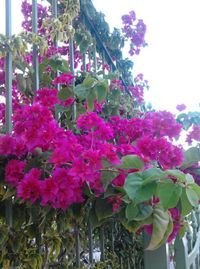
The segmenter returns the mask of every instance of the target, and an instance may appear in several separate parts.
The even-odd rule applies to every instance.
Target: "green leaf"
[[[86,52],[88,47],[90,44],[87,40],[83,39],[80,43],[79,45],[80,51],[81,53],[85,53]]]
[[[152,182],[144,186],[141,185],[141,186],[138,190],[135,197],[135,202],[138,203],[139,203],[150,200],[153,196],[154,195],[155,195],[157,187],[157,183],[156,182]]]
[[[191,174],[187,174],[185,175],[186,179],[186,183],[189,184],[193,184],[195,182],[193,176]]]
[[[151,205],[147,205],[142,203],[143,204],[139,204],[138,207],[138,212],[134,219],[134,220],[139,221],[143,221],[148,218],[152,215],[153,209]]]
[[[117,176],[119,173],[115,171],[107,170],[105,171],[101,171],[101,181],[105,190],[107,190],[108,185],[110,184],[115,177],[117,177]]]
[[[184,162],[181,166],[181,168],[186,168],[190,166],[191,166],[191,164],[195,163],[200,161],[200,149],[196,147],[192,147],[190,148],[186,151],[185,152],[185,158]]]
[[[154,250],[159,247],[159,245],[162,241],[166,234],[170,220],[170,215],[169,217],[168,211],[164,211],[160,208],[158,207],[154,209],[153,216],[153,230],[150,242],[147,248],[147,250]]]
[[[106,99],[106,98],[108,91],[108,86],[106,82],[102,82],[98,83],[95,87],[95,88],[97,92],[97,98],[98,102],[101,102]]]
[[[81,42],[83,38],[84,37],[80,34],[76,32],[74,35],[74,38],[76,42],[77,47]]]
[[[181,225],[180,229],[178,234],[180,238],[183,238],[188,229],[188,223],[185,223]]]
[[[93,228],[96,228],[102,225],[105,220],[104,219],[100,221],[99,221],[95,211],[95,209],[96,208],[92,207],[89,213],[89,218],[91,222]]]
[[[143,181],[142,185],[145,185],[151,183],[151,182],[166,178],[166,175],[161,169],[157,168],[151,168],[149,169],[144,171],[143,174],[144,181]]]
[[[197,195],[200,201],[200,186],[194,183],[195,184],[190,184],[189,187],[191,190],[192,188],[193,192],[194,190]]]
[[[93,86],[97,83],[97,79],[93,77],[89,76],[85,78],[82,84],[83,84],[83,86],[87,87],[85,88],[90,88],[95,87]]]
[[[131,198],[133,200],[135,199],[137,191],[138,191],[142,184],[143,179],[142,177],[142,173],[138,172],[134,173],[131,173],[127,176],[125,181],[124,188],[126,192],[130,199]]]
[[[85,86],[82,84],[78,84],[74,89],[74,91],[78,98],[82,100],[86,99],[89,89]]]
[[[181,215],[184,216],[188,215],[192,210],[193,207],[192,206],[189,200],[188,199],[187,195],[186,194],[186,190],[184,189],[182,190],[181,201]]]
[[[121,168],[124,169],[142,169],[144,166],[144,164],[142,160],[136,155],[125,155],[127,156],[123,156],[121,159],[122,164],[118,166]]]
[[[133,202],[129,204],[128,204],[126,208],[125,214],[127,219],[128,219],[128,221],[134,220],[134,219],[138,213],[138,208],[134,202]]]
[[[117,188],[112,185],[108,185],[106,192],[104,192],[103,198],[107,198],[113,196],[121,194],[120,193],[118,189],[117,191]]]
[[[159,197],[164,209],[172,208],[176,206],[179,200],[182,193],[182,187],[176,184],[169,180],[164,181],[166,182],[159,183],[157,191],[158,198]]]
[[[142,222],[136,221],[128,221],[126,217],[125,209],[123,209],[119,212],[118,216],[121,223],[129,232],[134,232],[136,231],[142,226]]]
[[[69,107],[64,107],[61,105],[57,105],[56,103],[55,107],[56,115],[59,115],[57,114],[65,112],[69,111]]]
[[[125,181],[124,189],[129,197],[131,199],[136,203],[138,203],[149,200],[155,193],[156,192],[157,184],[156,182],[152,182],[144,186],[142,184],[143,181],[142,174],[143,173],[137,172],[136,173],[132,173],[128,175]]]
[[[165,244],[168,238],[172,232],[173,230],[173,221],[171,217],[169,219],[169,223],[166,231],[163,237],[163,238],[158,245],[157,248],[159,248],[164,244]]]
[[[94,108],[94,102],[97,98],[97,93],[95,89],[91,89],[87,96],[87,102],[89,110],[93,110]]]
[[[67,100],[69,97],[73,96],[73,90],[71,88],[67,87],[64,87],[59,90],[61,91],[59,91],[57,96],[58,98],[59,99],[63,101]]]
[[[105,199],[97,199],[95,205],[95,212],[99,221],[100,221],[107,218],[112,216],[113,215],[112,204],[110,203]]]
[[[197,193],[192,188],[188,187],[187,189],[186,187],[186,194],[189,201],[191,205],[195,207],[198,206],[199,202],[199,198]]]
[[[37,168],[41,166],[42,161],[40,157],[39,159],[38,157],[39,156],[35,157],[29,160],[25,168],[25,172],[27,173],[28,172],[33,168]]]
[[[62,65],[62,60],[60,59],[50,59],[48,64],[50,65],[53,71],[55,71],[59,70],[59,69]]]

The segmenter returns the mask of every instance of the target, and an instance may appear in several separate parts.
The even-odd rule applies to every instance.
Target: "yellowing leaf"
[[[163,210],[163,209],[158,207],[154,209],[153,216],[153,231],[150,242],[147,248],[147,250],[154,250],[159,247],[159,246],[163,239],[167,231],[170,220],[170,217],[168,212]]]

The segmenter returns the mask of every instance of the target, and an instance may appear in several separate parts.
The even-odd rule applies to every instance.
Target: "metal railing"
[[[200,209],[198,208],[191,216],[190,225],[186,236],[182,239],[176,239],[174,246],[174,264],[176,269],[196,269],[200,268]],[[108,252],[114,253],[117,243],[114,230],[112,224],[110,230],[110,235],[105,235],[104,227],[97,228],[99,235],[99,243],[96,236],[94,240],[94,230],[89,219],[87,227],[88,241],[88,246],[85,251],[88,256],[86,263],[88,268],[92,268],[92,264],[94,263],[94,252],[101,252],[100,260],[105,262]],[[166,244],[159,249],[152,252],[144,250],[144,257],[145,269],[170,269],[171,267],[169,251],[169,246]],[[6,133],[12,133],[12,72],[12,54],[10,51],[6,57],[6,64],[5,68],[6,80]],[[117,70],[117,66],[113,61],[111,56],[105,45],[102,41],[98,33],[84,10],[83,2],[81,0],[81,15],[86,26],[96,40],[97,48],[102,57],[110,66],[113,71]],[[81,266],[82,260],[82,252],[83,250],[81,246],[80,232],[82,233],[77,225],[74,230],[75,244],[75,263],[77,268]],[[33,65],[34,71],[33,78],[34,92],[39,88],[39,72],[38,49],[37,45],[33,45]],[[12,0],[5,0],[6,8],[6,36],[10,38],[12,34],[11,23],[12,15],[11,17]],[[32,28],[34,33],[37,33],[37,0],[32,0]],[[119,268],[127,268],[138,269],[142,268],[142,264],[132,264],[129,259],[120,258],[119,263]],[[12,226],[12,199],[6,205],[6,221],[8,225]],[[74,46],[72,37],[69,41],[70,53],[70,69],[73,74],[74,72]],[[57,0],[52,0],[52,4],[53,16],[57,16]],[[96,46],[94,49],[94,70],[96,71]],[[84,72],[85,70],[85,57],[83,54],[83,60]],[[108,239],[111,246],[109,250],[107,247]],[[57,46],[57,39],[53,45]],[[124,84],[126,84],[122,76],[121,78]]]

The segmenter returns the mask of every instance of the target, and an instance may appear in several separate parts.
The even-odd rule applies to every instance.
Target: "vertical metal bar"
[[[76,267],[79,268],[80,266],[80,242],[79,233],[79,229],[77,225],[75,227],[75,243],[76,259]]]
[[[186,233],[187,242],[188,250],[188,254],[192,251],[193,245],[193,234],[191,229],[192,229],[190,225],[189,225],[188,229]]]
[[[71,36],[69,40],[70,55],[70,69],[71,73],[75,74],[74,73],[74,48],[73,39]]]
[[[52,14],[54,18],[57,18],[58,14],[58,11],[57,0],[52,0]],[[55,47],[55,48],[59,48],[58,47],[57,32],[53,42]],[[60,84],[56,84],[58,85],[56,87],[59,92],[60,89]],[[56,76],[60,75],[59,74],[58,70],[57,72],[56,70]],[[57,119],[59,116],[60,115],[56,115]]]
[[[57,6],[57,0],[52,0],[52,11],[53,17],[57,18],[58,13]]]
[[[52,14],[54,18],[57,18],[58,14],[57,4],[57,0],[52,0]],[[57,34],[56,35],[54,39],[54,46],[57,48],[58,47]]]
[[[83,66],[83,72],[84,72],[88,71],[86,69],[86,53],[84,52],[82,56]],[[81,0],[80,1],[80,6],[81,12],[83,8],[83,4]],[[83,16],[82,21],[83,19],[83,23],[85,26],[85,16]]]
[[[6,68],[5,72],[6,86],[6,127],[6,133],[11,133],[12,131],[12,118],[11,120],[12,114],[12,56],[11,52],[8,52],[6,58],[6,64],[5,68]],[[11,23],[12,23],[11,18],[12,20],[11,7],[12,1],[10,0],[5,0],[6,22],[5,20],[6,26],[6,37],[10,38],[12,34]]]
[[[36,92],[39,88],[39,68],[38,51],[38,46],[35,44],[33,44],[33,91]],[[37,0],[32,0],[32,32],[35,34],[37,34],[38,30],[38,17],[37,4]]]
[[[89,245],[89,260],[90,264],[93,264],[93,245],[92,230],[92,225],[90,217],[88,220],[88,237],[89,243],[88,241]]]
[[[114,236],[114,221],[112,221],[111,226],[111,249],[113,253],[115,251],[114,244],[115,239]]]
[[[70,70],[73,75],[74,73],[74,46],[73,39],[71,36],[69,40],[70,57]],[[73,121],[77,120],[76,119],[76,102],[74,102],[73,107],[73,113],[72,118],[73,116]],[[73,81],[73,88],[74,86],[74,79]]]
[[[12,74],[12,55],[10,51],[9,51],[6,56],[5,75],[6,97],[6,116],[5,114],[6,120],[6,133],[8,134],[12,132]],[[12,26],[11,28],[12,22],[12,0],[5,0],[5,11],[6,15],[5,22],[6,27],[5,29],[6,33],[6,37],[10,38],[12,34]],[[6,203],[6,213],[5,211],[6,219],[6,223],[11,226],[12,226],[13,222],[12,211],[12,199],[9,199]]]
[[[200,207],[198,206],[195,210],[196,214],[197,222],[198,227],[197,230],[198,232],[200,228]]]
[[[197,238],[197,236],[198,227],[196,215],[194,211],[193,210],[191,214],[192,220],[192,224],[191,225],[193,229],[193,244],[194,246]]]
[[[160,268],[166,269],[170,269],[170,264],[169,249],[168,244],[163,244],[159,249],[152,251],[144,250],[144,268],[147,269],[162,269]],[[146,248],[149,243],[150,240],[150,236],[145,233],[144,234],[144,248]]]
[[[101,257],[101,261],[104,261],[105,259],[105,247],[104,232],[104,227],[100,227],[100,232],[99,230],[100,234],[99,233],[100,240],[100,245]]]
[[[119,261],[120,265],[120,269],[123,269],[123,261],[121,256],[120,255]]]

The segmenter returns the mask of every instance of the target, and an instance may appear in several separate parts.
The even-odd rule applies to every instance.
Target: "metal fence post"
[[[8,134],[12,132],[12,74],[13,76],[12,67],[12,53],[9,51],[6,56],[5,75],[6,96],[6,116],[5,114],[6,120],[6,133]],[[12,14],[11,10],[12,6],[12,0],[5,0],[5,7],[6,17],[5,21],[6,27],[6,35],[9,39],[12,35],[12,29],[11,25],[12,23],[11,18],[12,20]],[[12,226],[13,222],[12,213],[12,199],[11,199],[6,202],[6,213],[5,211],[6,217],[6,223],[10,226]]]
[[[101,261],[105,261],[105,245],[104,232],[104,228],[105,227],[101,226],[99,231],[100,245],[101,257]]]
[[[91,219],[89,217],[88,222],[88,236],[89,252],[89,260],[90,264],[93,264],[93,231]]]
[[[36,92],[39,88],[39,68],[38,51],[38,46],[35,44],[33,44],[33,91]],[[32,30],[33,34],[37,34],[38,30],[38,15],[37,4],[37,0],[32,0]]]
[[[75,245],[76,261],[76,267],[79,268],[80,266],[80,241],[79,232],[79,228],[77,224],[75,227],[74,233],[75,231]]]
[[[169,252],[168,244],[163,244],[159,249],[152,251],[145,250],[150,240],[150,236],[145,233],[144,234],[144,268],[147,269],[170,269],[170,265]]]
[[[73,75],[74,75],[74,44],[73,39],[71,36],[69,40],[70,57],[70,70]],[[72,112],[73,121],[77,120],[76,119],[76,101],[74,101],[73,106],[73,114]],[[73,78],[73,87],[75,86],[75,82]]]
[[[177,238],[176,238],[174,246],[175,252],[175,257],[176,269],[187,269],[189,268],[188,257],[188,250],[187,245],[186,238],[181,238],[183,239]]]

